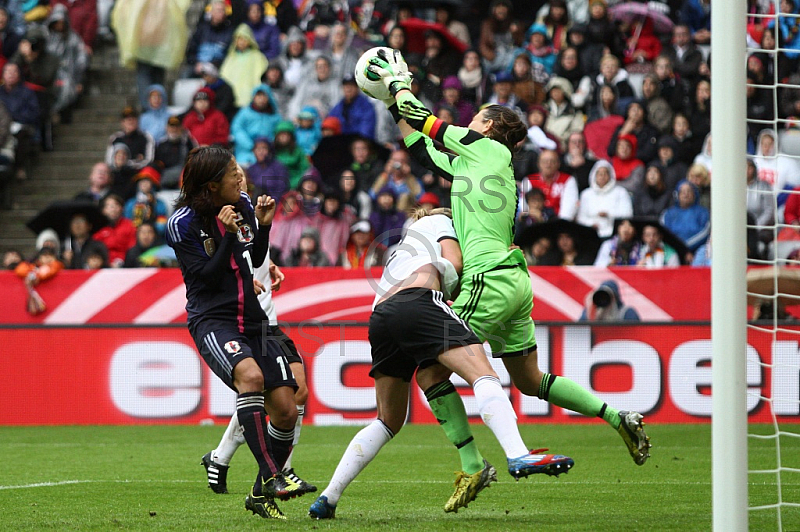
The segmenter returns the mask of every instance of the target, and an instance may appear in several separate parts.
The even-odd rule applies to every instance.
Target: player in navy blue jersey
[[[237,392],[237,415],[249,447],[260,467],[252,490],[245,500],[245,508],[265,518],[286,519],[274,501],[294,496],[280,472],[291,451],[297,413],[294,396],[296,384],[285,356],[276,343],[268,341],[269,327],[262,326],[268,319],[257,299],[253,282],[253,270],[264,263],[269,243],[269,233],[275,210],[275,200],[265,195],[258,198],[254,209],[248,196],[240,191],[241,169],[230,152],[219,147],[199,147],[190,152],[184,169],[182,186],[175,213],[168,219],[166,241],[175,251],[186,285],[188,326],[199,352],[214,373]]]

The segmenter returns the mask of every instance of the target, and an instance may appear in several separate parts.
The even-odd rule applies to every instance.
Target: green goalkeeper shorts
[[[530,279],[527,269],[520,266],[500,268],[479,274],[463,277],[461,281],[460,292],[453,304],[452,308],[473,330],[480,339],[489,343],[494,358],[523,355],[535,348],[534,323],[531,317],[533,298]]]

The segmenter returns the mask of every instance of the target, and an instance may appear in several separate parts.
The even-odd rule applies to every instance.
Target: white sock
[[[362,429],[351,441],[341,459],[328,486],[321,494],[327,497],[329,504],[336,505],[344,490],[378,453],[383,446],[391,440],[394,435],[390,429],[380,420],[376,420],[369,425]]]
[[[505,393],[499,380],[492,376],[483,376],[474,381],[473,388],[479,411],[484,422],[492,431],[504,450],[508,458],[516,458],[529,453],[519,433],[517,422],[517,418],[510,401]]]
[[[216,449],[212,453],[212,460],[221,465],[227,466],[238,448],[245,443],[244,432],[239,422],[237,414],[234,413]]]
[[[305,409],[304,405],[297,405],[296,407],[298,415],[295,427],[293,446],[292,450],[289,455],[283,469],[284,473],[292,468],[291,463],[295,447],[298,445],[304,414]]]

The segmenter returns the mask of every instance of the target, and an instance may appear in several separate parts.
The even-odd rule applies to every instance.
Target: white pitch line
[[[45,482],[22,485],[0,486],[0,490],[25,489],[44,487],[53,487],[63,485],[97,483],[123,483],[127,484],[146,483],[176,484],[199,483],[195,480],[150,480],[69,480],[54,482]],[[675,480],[671,481],[658,480],[648,481],[618,481],[612,483],[608,481],[589,481],[581,479],[561,479],[558,483],[585,484],[602,486],[623,485],[639,486],[650,485],[683,485],[690,484],[702,486],[711,486],[711,481],[700,481],[688,482]],[[365,484],[408,484],[407,480],[357,480],[352,483]],[[415,480],[415,483],[439,485],[440,484],[451,485],[452,481],[446,480]],[[751,482],[750,485],[766,486],[777,485],[777,483],[761,483]],[[800,484],[783,482],[782,486],[800,486]],[[309,479],[313,482],[321,483],[326,482],[318,479]]]

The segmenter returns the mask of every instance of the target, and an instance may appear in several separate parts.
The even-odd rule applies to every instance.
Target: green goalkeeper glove
[[[393,54],[386,54],[384,50],[380,50],[377,55],[369,60],[369,65],[366,70],[366,74],[369,79],[373,81],[381,80],[390,92],[393,98],[402,89],[410,90],[411,75],[408,71],[408,68],[399,51],[395,50]]]

